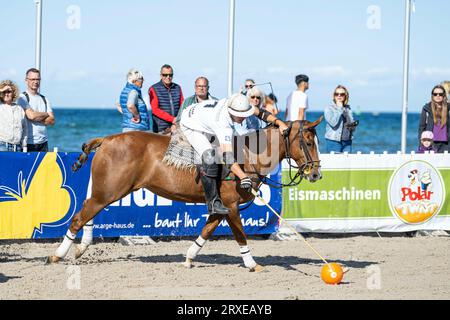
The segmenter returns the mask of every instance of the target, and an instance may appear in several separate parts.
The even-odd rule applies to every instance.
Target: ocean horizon
[[[122,115],[114,108],[93,107],[89,108],[85,107],[81,108],[55,107],[54,109],[56,124],[48,128],[49,138],[49,150],[57,148],[59,152],[80,152],[82,144],[93,138],[106,136],[121,132]],[[355,112],[354,116],[360,123],[355,133],[353,143],[353,153],[359,152],[366,153],[374,152],[379,153],[397,153],[401,147],[401,120],[402,114],[397,112],[372,111],[374,112]],[[408,114],[407,133],[407,152],[418,150],[418,127],[420,114],[411,112]],[[325,123],[324,120],[317,128],[320,152],[325,153]],[[307,112],[307,120],[315,120],[321,116],[323,112],[311,110]],[[284,112],[280,112],[280,118],[284,119]]]
[[[108,106],[85,106],[81,107],[73,106],[52,106],[53,110],[116,110],[116,106],[106,105]],[[393,111],[393,108],[387,108],[385,109],[379,109],[368,111],[353,111],[356,113],[370,113],[374,114],[383,113],[401,113],[400,107],[399,111]],[[314,113],[320,113],[323,108],[318,108],[310,107],[307,112],[309,113],[313,112]],[[408,114],[420,114],[420,111],[408,111]],[[279,107],[280,112],[283,113],[285,112],[285,109]]]

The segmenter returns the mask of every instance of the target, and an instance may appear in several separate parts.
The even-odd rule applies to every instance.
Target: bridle
[[[298,185],[310,172],[313,168],[320,168],[320,160],[314,161],[309,151],[305,140],[303,136],[303,132],[307,130],[312,131],[315,137],[317,137],[315,130],[304,129],[305,120],[300,120],[299,123],[298,135],[297,133],[291,141],[290,134],[293,126],[293,122],[289,123],[288,128],[284,131],[283,136],[284,140],[285,148],[286,149],[284,159],[286,159],[289,166],[289,176],[290,182],[286,184],[287,183],[281,183],[262,175],[257,173],[258,178],[261,183],[266,184],[272,187],[276,188],[280,188],[294,186]],[[294,143],[297,137],[299,137],[299,145],[300,149],[303,153],[307,161],[300,166],[298,166],[294,163],[293,163],[290,152],[290,148],[292,143]],[[293,177],[293,169],[297,169],[297,170]],[[298,177],[300,179],[297,181]]]

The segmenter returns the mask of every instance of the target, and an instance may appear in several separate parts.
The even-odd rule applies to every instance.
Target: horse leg
[[[234,203],[231,207],[231,212],[226,218],[229,225],[231,229],[235,239],[239,246],[241,256],[244,262],[245,267],[246,267],[252,272],[261,272],[264,268],[260,265],[255,262],[247,245],[247,239],[243,229],[242,223],[239,212],[239,207],[238,203]]]
[[[83,227],[83,235],[80,244],[76,246],[75,251],[75,259],[79,259],[85,252],[90,245],[92,244],[93,238],[93,219],[92,219],[86,223]]]
[[[75,239],[76,235],[83,226],[87,225],[85,230],[89,230],[83,235],[82,246],[86,248],[82,251],[80,250],[76,253],[78,259],[86,250],[88,246],[92,240],[92,231],[93,225],[91,224],[93,219],[97,214],[101,210],[107,206],[102,202],[98,201],[94,198],[90,198],[85,201],[82,208],[74,217],[61,245],[58,247],[53,256],[48,257],[47,263],[57,263],[66,256],[72,245]]]
[[[183,264],[185,267],[190,268],[193,266],[192,262],[198,254],[206,242],[213,233],[223,218],[223,215],[210,215],[205,225],[202,230],[201,234],[194,242],[190,247],[187,252],[186,256],[186,260]]]

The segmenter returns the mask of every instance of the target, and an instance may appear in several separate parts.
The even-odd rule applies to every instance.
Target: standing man
[[[206,100],[213,100],[217,101],[218,99],[215,97],[210,95],[209,90],[209,81],[206,77],[200,76],[202,77],[198,77],[195,81],[195,89],[194,87],[195,94],[189,97],[185,100],[184,101],[180,109],[176,118],[178,123],[181,119],[181,115],[184,109],[191,105],[195,103],[199,103]]]
[[[176,123],[176,118],[184,99],[181,88],[178,84],[172,82],[173,78],[173,69],[170,65],[166,64],[161,67],[160,74],[161,80],[150,87],[148,91],[152,110],[153,126],[153,132],[164,134],[170,133],[175,126],[171,127]]]
[[[39,69],[32,68],[27,71],[25,81],[28,88],[20,95],[17,103],[24,109],[27,115],[28,138],[27,143],[27,151],[48,152],[48,139],[47,126],[51,126],[55,124],[55,118],[50,103],[46,97],[39,92],[41,78]],[[48,116],[34,117],[28,116],[29,112],[26,109],[30,109],[42,115],[46,115]]]
[[[308,98],[306,92],[309,88],[309,76],[301,74],[295,77],[295,81],[297,86],[297,90],[295,90],[289,95],[287,99],[286,114],[286,121],[305,120],[306,118],[306,110],[308,107]]]

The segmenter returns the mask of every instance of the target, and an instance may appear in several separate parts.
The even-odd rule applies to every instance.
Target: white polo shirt
[[[208,133],[216,136],[221,144],[231,144],[234,130],[234,125],[227,108],[225,105],[226,99],[222,99],[218,101],[208,100],[188,106],[183,112],[181,117],[180,124],[192,130]]]
[[[287,99],[286,112],[286,120],[289,121],[293,121],[298,120],[298,116],[300,108],[302,108],[306,110],[308,107],[308,97],[306,93],[299,90],[295,90],[289,95]]]

